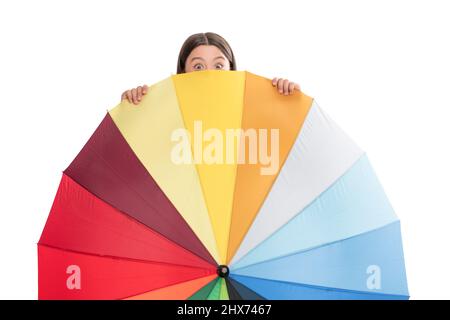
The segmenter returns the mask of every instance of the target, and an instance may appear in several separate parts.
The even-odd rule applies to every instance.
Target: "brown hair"
[[[183,44],[180,51],[178,59],[177,68],[177,74],[185,73],[185,65],[187,58],[192,51],[197,47],[201,45],[213,45],[220,49],[225,56],[228,60],[230,64],[230,70],[236,70],[236,63],[234,55],[232,50],[230,46],[226,40],[218,34],[211,32],[201,33],[194,34],[188,37]]]

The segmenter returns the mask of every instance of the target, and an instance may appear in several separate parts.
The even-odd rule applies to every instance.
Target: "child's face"
[[[228,60],[222,52],[216,46],[210,45],[200,45],[191,52],[186,60],[185,68],[185,72],[188,72],[204,70],[230,70],[230,64]]]

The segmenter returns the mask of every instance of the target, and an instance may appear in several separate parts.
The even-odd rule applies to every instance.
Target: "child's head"
[[[236,61],[232,49],[226,40],[219,35],[211,32],[194,34],[187,38],[181,48],[178,59],[177,68],[177,74],[187,72],[211,69],[226,70],[236,70]]]

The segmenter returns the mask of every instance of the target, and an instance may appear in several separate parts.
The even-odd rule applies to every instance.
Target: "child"
[[[206,70],[236,70],[236,61],[232,49],[226,40],[218,34],[208,32],[194,34],[188,37],[185,41],[180,51],[177,66],[177,74],[195,71]],[[288,95],[293,93],[295,89],[300,91],[300,87],[297,83],[291,82],[286,79],[274,78],[271,83],[277,89],[280,94]],[[147,94],[148,86],[144,85],[133,89],[125,91],[121,96],[121,100],[127,99],[130,103],[139,104],[143,95]]]

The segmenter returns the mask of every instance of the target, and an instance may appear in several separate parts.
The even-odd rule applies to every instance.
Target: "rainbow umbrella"
[[[63,174],[52,208],[38,245],[39,299],[408,299],[408,293],[399,221],[387,199],[366,155],[324,112],[311,97],[298,92],[288,97],[278,94],[268,79],[243,71],[203,71],[172,76],[151,86],[138,107],[124,101],[108,112],[95,132]]]

